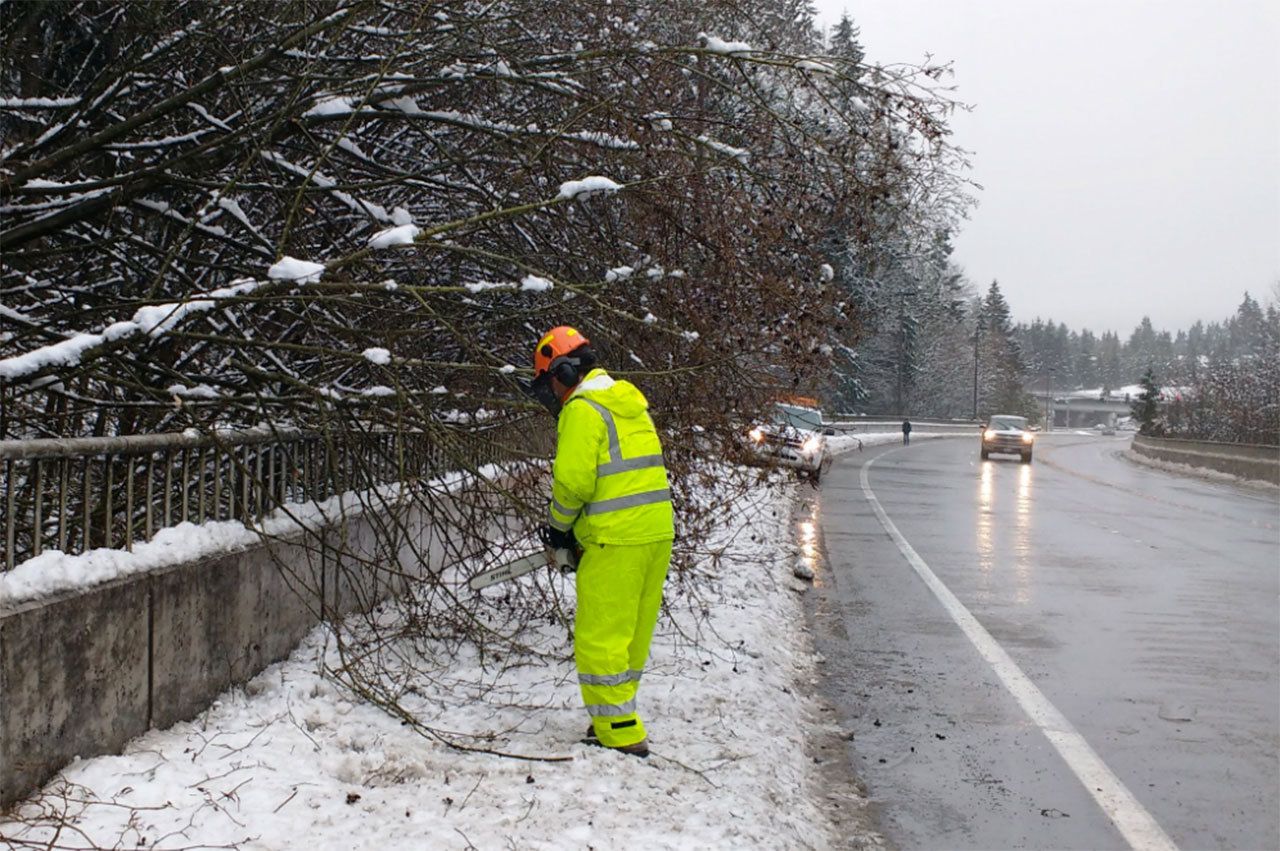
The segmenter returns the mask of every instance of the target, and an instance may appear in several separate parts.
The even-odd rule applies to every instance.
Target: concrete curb
[[[1280,485],[1280,447],[1185,440],[1136,435],[1129,452],[1157,461],[1216,471],[1241,478]]]

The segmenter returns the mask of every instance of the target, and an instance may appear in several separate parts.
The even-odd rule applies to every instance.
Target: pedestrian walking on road
[[[649,755],[646,730],[638,712],[636,698],[659,611],[674,538],[673,510],[660,441],[642,392],[628,381],[614,379],[598,366],[588,340],[572,327],[560,326],[550,331],[536,344],[532,392],[557,418],[557,442],[548,522],[542,540],[552,549],[567,548],[581,550],[576,574],[577,608],[574,625],[574,649],[581,694],[591,722],[586,742],[641,756]]]
[[[912,430],[912,426],[909,420],[904,418],[901,428],[903,435],[903,445],[909,445],[910,441],[910,435]]]

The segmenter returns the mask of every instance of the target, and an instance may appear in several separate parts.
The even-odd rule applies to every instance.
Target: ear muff
[[[548,371],[565,387],[574,387],[579,383],[580,375],[580,359],[568,356],[562,356],[552,361]]]

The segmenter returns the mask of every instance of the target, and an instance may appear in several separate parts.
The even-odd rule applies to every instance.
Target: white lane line
[[[1134,797],[1063,714],[1053,705],[971,613],[938,578],[892,522],[870,487],[868,474],[871,467],[882,455],[867,461],[861,468],[861,487],[881,524],[915,571],[933,593],[1021,707],[1042,732],[1133,849],[1176,851],[1177,847],[1150,814]]]

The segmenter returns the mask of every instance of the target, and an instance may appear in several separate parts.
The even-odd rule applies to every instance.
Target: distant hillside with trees
[[[1188,329],[1175,332],[1156,330],[1145,316],[1125,341],[1109,332],[1096,339],[1088,330],[1078,333],[1061,324],[1039,320],[1016,326],[1015,334],[1028,358],[1028,381],[1051,379],[1055,387],[1109,389],[1135,383],[1146,375],[1160,388],[1160,412],[1145,428],[1151,434],[1211,440],[1278,445],[1280,436],[1280,298],[1273,298],[1266,309],[1247,292],[1234,314],[1220,322],[1197,322]]]
[[[1031,393],[1095,390],[1101,397],[1138,384],[1148,372],[1161,390],[1160,413],[1150,428],[1156,434],[1238,442],[1280,444],[1280,285],[1265,307],[1247,292],[1234,313],[1221,321],[1200,321],[1180,331],[1158,330],[1147,316],[1125,337],[1114,331],[1075,330],[1050,318],[1014,323],[1012,307],[995,280],[981,293],[951,259],[950,233],[941,233],[927,251],[868,258],[843,266],[840,280],[851,294],[861,319],[861,338],[838,358],[833,397],[837,411],[862,414],[950,418],[986,417],[994,413],[1022,413],[1037,423],[1044,412]]]

